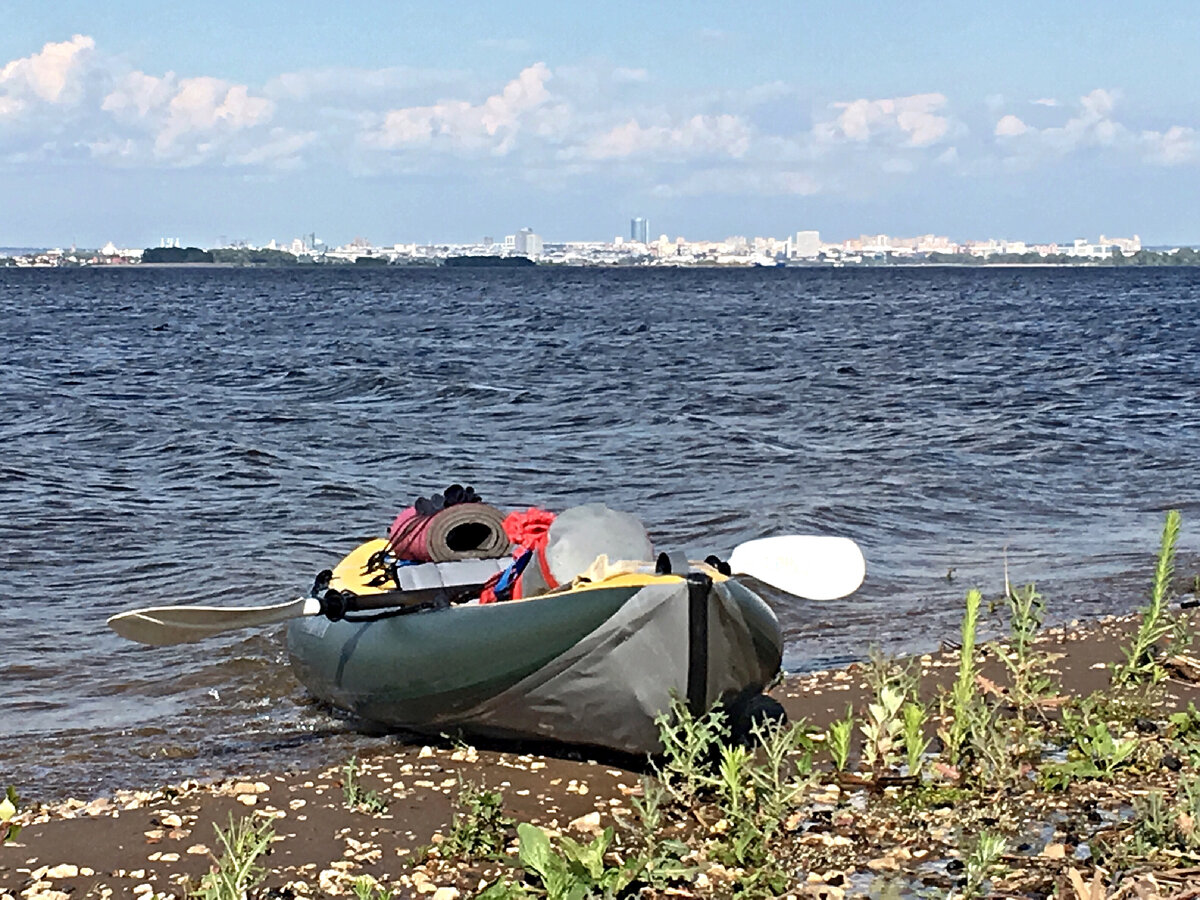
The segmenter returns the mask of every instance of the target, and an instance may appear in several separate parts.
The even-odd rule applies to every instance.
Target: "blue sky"
[[[631,215],[649,216],[653,232],[698,239],[819,229],[829,240],[876,232],[1048,240],[1139,233],[1147,243],[1200,242],[1200,53],[1200,3],[1160,1],[1144,11],[1129,2],[989,3],[544,3],[203,3],[182,14],[175,3],[0,2],[0,244],[150,244],[167,235],[207,246],[222,236],[264,241],[311,231],[334,243],[361,236],[378,243],[477,239],[530,226],[550,240],[603,239],[626,231]]]

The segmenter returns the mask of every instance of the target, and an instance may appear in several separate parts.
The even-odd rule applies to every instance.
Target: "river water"
[[[104,618],[125,608],[172,603],[262,604],[289,600],[362,538],[378,535],[411,499],[459,480],[502,508],[536,504],[553,509],[599,500],[642,516],[660,549],[722,554],[747,538],[784,533],[844,534],[858,540],[868,557],[869,579],[854,597],[817,605],[765,591],[788,633],[787,668],[804,671],[862,657],[872,643],[889,651],[923,651],[954,635],[963,592],[972,585],[998,596],[1006,557],[1014,582],[1037,581],[1055,622],[1132,610],[1144,597],[1165,508],[1184,510],[1181,574],[1189,574],[1200,539],[1200,270],[987,269],[751,270],[148,269],[0,270],[0,778],[39,798],[333,759],[380,740],[309,700],[287,668],[280,629],[239,632],[197,644],[153,650],[122,641],[104,627]]]

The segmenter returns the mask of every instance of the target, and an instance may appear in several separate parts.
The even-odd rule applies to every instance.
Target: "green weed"
[[[640,828],[640,841],[643,847],[648,849],[654,846],[664,821],[663,802],[666,796],[666,792],[660,783],[644,775],[641,780],[641,795],[631,797],[631,804],[638,817]]]
[[[1156,656],[1159,642],[1176,628],[1168,609],[1171,579],[1174,569],[1176,546],[1181,524],[1181,513],[1177,510],[1169,510],[1166,515],[1149,603],[1139,610],[1141,617],[1136,631],[1129,646],[1123,649],[1126,661],[1113,670],[1113,683],[1126,684],[1149,681],[1155,683],[1164,679],[1165,673]]]
[[[1040,774],[1043,786],[1051,790],[1064,788],[1071,782],[1077,780],[1111,780],[1116,771],[1129,763],[1138,744],[1137,739],[1115,739],[1103,721],[1082,724],[1068,710],[1064,710],[1064,725],[1072,736],[1073,743],[1068,749],[1068,759],[1061,763],[1049,763],[1042,766]]]
[[[863,762],[877,773],[891,769],[897,760],[897,754],[904,725],[899,713],[905,701],[904,695],[898,688],[883,684],[874,702],[868,704],[866,721],[859,727],[864,737]]]
[[[718,770],[718,798],[721,808],[730,818],[740,819],[744,816],[743,805],[752,800],[753,795],[748,773],[753,761],[753,754],[740,744],[722,747]]]
[[[439,846],[440,853],[446,858],[472,859],[481,856],[490,856],[502,851],[506,842],[506,835],[515,823],[514,819],[505,815],[503,811],[503,795],[497,791],[491,791],[470,782],[463,782],[457,797],[456,808],[449,835]]]
[[[1138,719],[1156,719],[1160,717],[1164,698],[1163,685],[1146,682],[1141,684],[1115,684],[1081,699],[1074,699],[1064,710],[1063,724],[1069,731],[1078,722],[1089,724],[1099,721],[1104,722],[1117,731],[1126,731],[1135,727]]]
[[[834,766],[836,771],[843,772],[847,769],[852,737],[854,722],[853,710],[848,707],[845,718],[831,723],[827,733],[827,741]]]
[[[920,780],[924,757],[930,746],[930,740],[925,737],[927,718],[925,706],[913,700],[906,703],[902,710],[902,735],[908,774]]]
[[[974,795],[964,788],[943,784],[922,782],[912,788],[896,795],[893,801],[896,809],[904,814],[940,808],[960,807]]]
[[[1007,648],[996,647],[997,653],[1009,672],[1012,696],[1018,719],[1024,724],[1029,709],[1040,710],[1036,703],[1050,693],[1051,681],[1046,671],[1049,665],[1047,654],[1036,651],[1035,640],[1045,618],[1045,602],[1032,583],[1021,589],[1012,589],[1006,575],[1005,590],[1009,614],[1009,639]]]
[[[716,787],[716,781],[710,770],[710,766],[718,751],[728,738],[728,730],[724,713],[716,707],[698,717],[693,715],[687,704],[677,697],[673,697],[669,709],[655,718],[663,748],[661,759],[656,766],[659,779],[676,802],[686,806],[694,802],[699,795]]]
[[[1103,864],[1129,868],[1158,858],[1176,866],[1186,860],[1193,865],[1200,860],[1200,830],[1196,826],[1200,819],[1200,776],[1193,775],[1180,781],[1175,796],[1169,797],[1161,791],[1154,791],[1145,796],[1134,799],[1134,813],[1129,830],[1117,839],[1097,842],[1096,850]]]
[[[6,789],[3,799],[0,799],[0,844],[15,840],[23,827],[15,824],[11,821],[18,811],[19,801],[18,794],[10,784]]]
[[[395,895],[392,890],[381,885],[371,876],[365,875],[356,878],[352,884],[352,889],[357,900],[393,900]]]
[[[778,861],[773,844],[789,809],[795,804],[811,780],[812,766],[812,744],[803,721],[788,727],[754,731],[764,760],[758,762],[755,756],[740,746],[723,748],[719,769],[718,805],[727,828],[710,846],[709,853],[715,860],[744,870],[738,884],[741,896],[775,896],[787,886],[788,874]]]
[[[980,832],[970,851],[964,860],[964,870],[965,884],[963,890],[963,900],[983,896],[985,883],[997,873],[999,860],[1007,848],[1007,840],[1000,834],[984,830]]]
[[[977,664],[975,658],[975,650],[981,595],[977,589],[972,589],[966,594],[964,615],[961,626],[961,638],[960,663],[957,676],[948,695],[943,695],[941,704],[944,724],[939,730],[947,759],[953,765],[959,764],[969,732],[971,708],[977,700]]]
[[[1030,752],[1025,743],[1026,735],[1019,721],[1006,717],[998,706],[979,696],[967,710],[967,754],[974,765],[973,776],[980,786],[998,788],[1008,787],[1017,783],[1021,776],[1021,762]]]
[[[520,863],[527,873],[536,877],[547,900],[577,900],[591,896],[616,897],[638,878],[644,865],[642,860],[635,858],[618,865],[609,865],[605,858],[613,839],[613,829],[607,828],[590,843],[582,844],[564,835],[558,838],[559,849],[557,853],[545,832],[531,824],[521,823],[518,827]]]
[[[764,761],[750,770],[757,795],[773,803],[777,801],[783,806],[791,805],[812,779],[814,743],[809,734],[809,727],[805,719],[801,719],[785,727],[761,727],[756,725],[752,731]]]
[[[1170,727],[1170,734],[1173,739],[1182,742],[1189,742],[1200,738],[1200,711],[1196,707],[1193,701],[1189,701],[1187,709],[1169,715],[1168,720]]]
[[[884,653],[873,645],[868,651],[868,661],[864,668],[864,679],[873,696],[878,697],[885,687],[892,687],[905,696],[916,696],[920,681],[920,669],[919,660],[902,658]]]
[[[1190,650],[1195,642],[1196,636],[1192,621],[1187,615],[1181,614],[1173,618],[1170,642],[1175,653],[1184,653]]]
[[[263,881],[267,873],[258,863],[259,858],[266,854],[275,836],[271,821],[247,817],[236,821],[230,816],[228,829],[215,828],[218,840],[224,850],[221,858],[214,858],[213,868],[202,877],[198,887],[190,894],[200,900],[242,900]]]
[[[388,804],[375,790],[364,790],[358,781],[360,767],[356,756],[352,756],[343,769],[343,790],[345,806],[349,809],[370,814],[381,814],[386,812]]]
[[[664,824],[663,802],[667,796],[664,788],[654,779],[643,777],[641,797],[635,796],[630,801],[639,819],[638,835],[639,853],[645,863],[641,879],[658,891],[664,890],[673,883],[691,879],[696,873],[695,867],[689,866],[682,861],[690,849],[686,843],[677,839],[663,839],[658,835]]]
[[[744,871],[737,890],[744,896],[767,892],[774,896],[787,885],[787,874],[776,861],[770,846],[790,808],[812,778],[814,744],[803,721],[784,727],[758,723],[752,729],[754,751],[738,744],[728,744],[723,715],[715,709],[700,717],[693,716],[684,703],[675,698],[668,713],[657,720],[664,752],[657,767],[661,788],[648,796],[639,812],[643,819],[640,879],[654,886],[678,877],[686,870],[679,858],[688,851],[682,843],[658,842],[654,834],[660,825],[660,801],[666,796],[687,809],[706,798],[714,800],[723,822],[705,851],[711,858]]]

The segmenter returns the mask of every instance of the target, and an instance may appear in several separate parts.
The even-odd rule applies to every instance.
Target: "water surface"
[[[723,554],[740,541],[780,533],[848,534],[866,550],[869,581],[850,599],[818,605],[766,592],[788,632],[787,667],[810,670],[861,656],[872,642],[892,651],[929,649],[953,634],[963,591],[974,584],[998,594],[1006,555],[1014,581],[1038,581],[1057,621],[1127,610],[1142,600],[1165,507],[1183,508],[1185,553],[1200,545],[1200,270],[536,270],[324,269],[174,269],[0,270],[0,723],[0,782],[15,781],[37,797],[262,767],[336,760],[372,740],[310,701],[287,669],[280,629],[240,632],[192,646],[151,650],[121,641],[103,627],[105,617],[128,607],[179,602],[253,604],[287,601],[360,539],[378,534],[413,497],[462,480],[503,508],[535,503],[553,509],[599,499],[642,516],[661,549]]]

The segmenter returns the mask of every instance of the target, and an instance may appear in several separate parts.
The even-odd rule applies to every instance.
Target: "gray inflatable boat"
[[[616,574],[531,598],[483,605],[473,602],[358,621],[332,621],[323,617],[298,618],[288,625],[288,649],[297,678],[318,698],[370,721],[421,732],[560,741],[599,746],[634,754],[661,750],[654,720],[677,695],[698,713],[719,702],[745,705],[773,680],[781,666],[782,637],[778,621],[766,603],[747,587],[703,564],[692,564],[686,572],[663,575],[645,571]],[[334,572],[334,588],[370,590],[347,581],[381,545],[377,540],[360,546]]]

